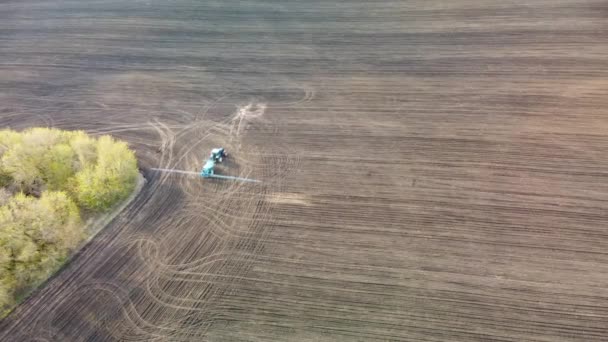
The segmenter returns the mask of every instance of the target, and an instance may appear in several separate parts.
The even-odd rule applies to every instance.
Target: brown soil
[[[379,1],[7,0],[0,7],[0,127],[22,128],[45,125],[111,135],[127,140],[137,151],[147,182],[138,197],[81,251],[71,264],[0,323],[0,341],[608,341],[608,58],[608,4],[601,0],[467,1]],[[151,172],[152,167],[198,171],[211,148],[224,145],[231,156],[217,172],[262,180],[259,185]]]

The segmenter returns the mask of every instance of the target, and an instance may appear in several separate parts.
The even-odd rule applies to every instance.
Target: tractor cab
[[[210,155],[210,159],[216,162],[220,163],[224,160],[222,159],[227,157],[227,153],[226,153],[224,148],[213,148]]]
[[[214,174],[215,161],[211,158],[208,160],[207,160],[202,169],[201,173],[200,173],[202,177],[207,178],[213,176]]]

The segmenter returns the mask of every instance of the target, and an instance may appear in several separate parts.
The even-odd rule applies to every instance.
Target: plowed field
[[[608,341],[608,2],[601,0],[302,1],[256,0],[1,0],[0,5],[0,127],[50,126],[113,135],[129,142],[137,152],[147,182],[139,196],[58,274],[0,323],[1,341]],[[263,183],[241,183],[150,171],[150,167],[198,171],[212,147],[224,146],[230,154],[217,173],[259,179]]]

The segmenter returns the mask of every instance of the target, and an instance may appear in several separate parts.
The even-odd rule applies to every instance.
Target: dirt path
[[[139,196],[63,271],[0,324],[0,341],[600,341],[608,340],[608,236],[608,157],[608,4],[598,0],[474,1],[229,1],[8,0],[0,8],[0,127],[20,128],[44,125],[112,135],[130,142],[137,151],[147,181]],[[225,146],[231,156],[218,172],[262,180],[259,185],[149,172],[152,167],[198,171],[212,147]]]

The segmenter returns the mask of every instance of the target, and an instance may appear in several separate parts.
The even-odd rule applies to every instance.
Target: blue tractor
[[[201,171],[201,176],[205,178],[209,178],[214,176],[214,168],[216,163],[222,163],[223,159],[227,157],[227,153],[226,153],[224,148],[215,148],[211,151],[209,159],[205,163]]]
[[[214,160],[216,162],[220,163],[224,160],[222,159],[227,157],[227,153],[226,153],[224,148],[213,148],[210,155],[210,159]]]
[[[223,148],[214,148],[211,152],[210,156],[203,166],[202,170],[198,173],[201,177],[206,178],[214,178],[232,180],[247,182],[259,183],[260,181],[257,180],[239,177],[223,175],[218,175],[214,173],[214,169],[216,164],[222,162],[225,157],[226,159],[227,154]],[[164,172],[180,173],[185,174],[198,174],[195,172],[180,170],[168,169],[152,168],[152,170]]]
[[[205,163],[205,165],[203,165],[203,169],[201,171],[201,176],[205,177],[203,178],[208,178],[213,176],[215,165],[215,161],[211,158],[209,158]]]

